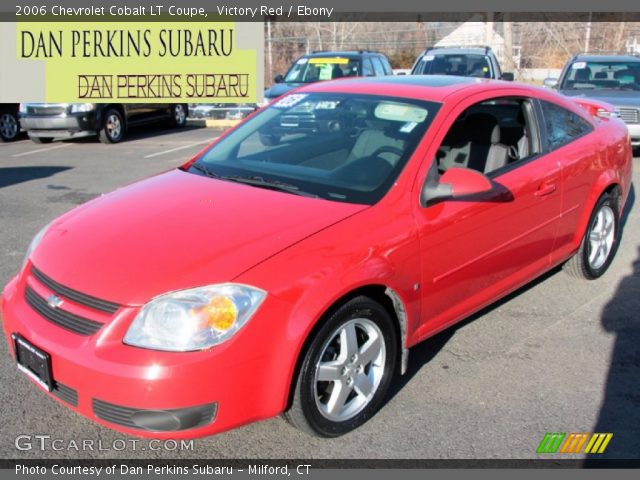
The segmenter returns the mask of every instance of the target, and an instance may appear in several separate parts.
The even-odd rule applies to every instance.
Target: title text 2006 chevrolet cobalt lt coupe
[[[393,376],[406,368],[409,348],[564,262],[574,277],[596,278],[606,272],[620,238],[619,219],[630,188],[631,152],[626,126],[603,108],[591,109],[548,91],[511,83],[463,78],[432,76],[343,80],[311,85],[280,98],[239,125],[183,166],[100,197],[56,219],[35,236],[19,274],[3,289],[2,312],[6,336],[17,364],[38,386],[81,414],[123,432],[145,436],[180,438],[207,435],[282,413],[294,425],[319,436],[337,436],[360,426],[380,408]]]

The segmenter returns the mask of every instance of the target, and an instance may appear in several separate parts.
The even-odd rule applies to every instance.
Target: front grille
[[[40,271],[33,265],[30,270],[34,277],[40,281],[44,285],[57,294],[66,298],[78,304],[111,314],[115,313],[121,306],[118,304],[99,299],[82,293],[64,286],[50,278]]]
[[[630,124],[636,124],[640,123],[640,109],[632,108],[624,108],[618,107],[619,116],[625,123]]]
[[[78,334],[87,336],[95,333],[101,328],[102,324],[98,322],[85,318],[76,315],[59,308],[54,308],[49,305],[45,299],[40,296],[31,288],[28,285],[25,290],[25,298],[28,304],[38,313],[46,319],[53,323],[61,327]]]
[[[66,113],[66,106],[62,105],[47,105],[43,106],[27,106],[27,114],[36,115],[60,115]]]
[[[54,387],[52,393],[59,398],[72,406],[77,407],[78,403],[78,394],[76,390],[70,387],[64,385],[59,382],[56,382]]]
[[[164,410],[160,409],[156,410],[150,410],[120,406],[102,401],[97,399],[92,400],[93,410],[96,417],[111,423],[134,429],[148,430],[153,431],[174,431],[201,427],[209,424],[214,420],[217,410],[217,403],[179,409]],[[154,427],[153,422],[137,421],[135,417],[141,417],[146,414],[158,416],[158,424]],[[175,419],[175,423],[171,425],[162,425],[163,420],[168,418]]]

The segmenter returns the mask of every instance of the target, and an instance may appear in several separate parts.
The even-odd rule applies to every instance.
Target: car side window
[[[387,57],[379,57],[384,69],[385,75],[391,75],[393,74],[393,70],[389,62],[386,58]]]
[[[578,115],[560,106],[550,102],[544,101],[541,102],[544,118],[544,128],[546,132],[548,144],[551,150],[556,149],[569,143],[592,131],[593,129],[592,125]]]
[[[453,167],[473,169],[485,174],[494,174],[504,168],[538,155],[541,151],[537,133],[537,123],[534,118],[533,105],[530,99],[524,98],[501,97],[482,102],[471,106],[461,113],[453,123],[438,149],[436,156],[439,172],[443,173],[448,169]]]
[[[367,76],[373,76],[374,74],[373,66],[370,59],[368,58],[364,58],[363,61],[363,66],[362,64],[363,71],[362,75],[366,77]]]
[[[373,64],[374,71],[376,76],[384,76],[385,72],[382,64],[379,58],[377,57],[372,57],[371,60]]]

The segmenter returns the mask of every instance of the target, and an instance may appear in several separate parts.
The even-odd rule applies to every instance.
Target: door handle
[[[536,196],[540,197],[548,195],[556,191],[556,184],[550,183],[543,183],[537,190],[535,193]]]

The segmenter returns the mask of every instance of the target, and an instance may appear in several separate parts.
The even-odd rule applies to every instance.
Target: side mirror
[[[274,81],[276,83],[281,83],[285,80],[284,79],[283,75],[279,74],[275,76]]]
[[[557,88],[558,83],[558,79],[556,78],[545,78],[543,82],[544,86],[548,88]]]
[[[423,206],[427,206],[438,201],[466,197],[488,192],[492,190],[493,186],[489,178],[483,174],[475,170],[465,168],[453,167],[449,169],[437,181],[431,171],[428,175],[422,190],[421,197],[421,202]]]
[[[514,81],[514,73],[512,72],[503,72],[501,78],[502,80],[507,81]]]

